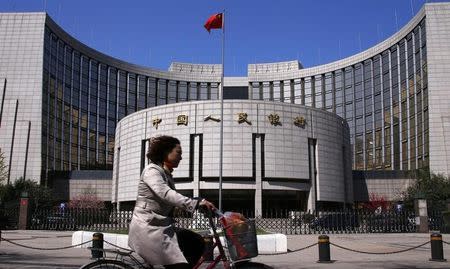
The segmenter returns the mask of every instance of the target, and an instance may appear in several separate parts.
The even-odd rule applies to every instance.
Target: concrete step
[[[259,254],[278,254],[287,252],[287,239],[286,235],[282,234],[267,234],[263,235],[257,235],[257,242],[258,250]],[[130,249],[128,246],[128,235],[124,234],[103,233],[104,242],[104,249],[115,249],[118,247],[126,249]],[[86,231],[77,231],[72,234],[72,245],[75,245],[92,240],[93,234],[96,232]],[[91,247],[93,243],[87,243],[77,247],[84,248]],[[222,236],[221,238],[222,243],[224,242]],[[112,244],[105,243],[107,242]]]

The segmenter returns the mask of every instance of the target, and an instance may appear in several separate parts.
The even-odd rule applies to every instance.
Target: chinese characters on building
[[[294,118],[294,125],[298,126],[299,127],[304,128],[306,124],[306,121],[304,117],[298,116]]]
[[[270,113],[267,117],[270,124],[276,126],[281,125],[281,117],[275,113]],[[239,124],[246,123],[251,125],[251,122],[247,113],[243,112],[239,112],[237,116],[238,116],[237,121]],[[302,116],[296,116],[293,120],[293,124],[298,127],[304,128],[306,124],[306,119]],[[176,125],[183,125],[188,126],[188,115],[182,114],[177,116],[176,121]],[[162,119],[157,117],[152,120],[152,124],[157,130],[160,123],[161,125]],[[211,115],[207,115],[204,119],[205,122],[211,120],[216,122],[220,122],[220,118],[216,118]]]
[[[242,113],[238,113],[238,122],[239,124],[243,123],[247,123],[247,124],[251,125],[251,123],[248,119],[248,114],[246,113],[240,112]]]
[[[269,121],[271,124],[276,126],[277,125],[281,125],[280,118],[278,114],[270,114],[268,117]]]
[[[183,125],[187,126],[188,124],[188,117],[189,116],[185,115],[181,114],[183,115],[178,115],[177,120],[177,125]]]
[[[159,125],[162,121],[162,119],[158,118],[154,118],[156,119],[153,119],[152,124],[157,130]]]

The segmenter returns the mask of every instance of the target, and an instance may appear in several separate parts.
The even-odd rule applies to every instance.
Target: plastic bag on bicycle
[[[232,260],[236,260],[247,259],[258,255],[256,233],[255,224],[254,220],[249,220],[245,218],[242,214],[234,212],[225,212],[221,218],[219,218],[225,232],[225,235],[229,249],[230,256]]]

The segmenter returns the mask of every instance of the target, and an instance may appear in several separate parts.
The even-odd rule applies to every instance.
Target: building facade
[[[113,203],[124,203],[135,200],[140,174],[147,162],[146,155],[149,137],[165,134],[179,138],[183,149],[183,159],[173,175],[177,183],[177,189],[191,196],[206,198],[218,204],[220,149],[220,121],[223,121],[223,208],[254,211],[257,215],[272,209],[281,209],[295,211],[336,206],[353,203],[353,195],[349,130],[345,121],[336,114],[300,105],[266,101],[226,100],[224,106],[223,119],[220,119],[220,101],[202,101],[174,104],[142,110],[126,117],[119,122],[116,130],[115,159],[113,174]]]
[[[70,36],[44,13],[2,13],[0,17],[0,146],[8,166],[8,183],[22,177],[51,185],[59,178],[70,178],[71,171],[100,170],[113,170],[116,125],[126,116],[148,108],[200,100],[216,100],[219,96],[221,65],[173,63],[167,72],[130,64],[93,50]],[[241,99],[293,104],[324,110],[342,117],[348,123],[352,156],[352,167],[355,177],[355,200],[364,199],[363,195],[357,198],[359,194],[376,190],[394,195],[392,189],[404,187],[408,180],[405,173],[428,166],[432,172],[450,174],[450,107],[448,103],[448,90],[450,86],[450,3],[431,3],[425,5],[410,22],[388,39],[356,55],[332,63],[304,69],[297,61],[265,64],[249,64],[247,77],[225,77],[224,96],[230,99]]]

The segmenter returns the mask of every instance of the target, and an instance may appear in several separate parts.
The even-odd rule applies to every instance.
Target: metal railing
[[[2,204],[0,204],[0,229],[17,229],[18,227],[19,211],[19,201],[9,201],[11,202],[6,202]]]
[[[45,230],[92,230],[97,231],[124,232],[128,230],[128,226],[132,216],[132,211],[114,211],[106,209],[69,209],[50,209],[38,210],[32,214],[29,223],[30,229]]]
[[[346,210],[344,211],[317,211],[311,212],[289,211],[279,211],[274,214],[264,214],[255,218],[257,228],[266,231],[287,234],[320,234],[365,233],[404,233],[416,231],[416,219],[413,212],[403,211],[390,211],[377,214],[362,210]],[[32,214],[29,224],[30,229],[53,230],[86,230],[110,232],[127,232],[132,216],[132,211],[119,211],[103,209],[59,209],[57,210],[39,210]],[[176,226],[197,230],[208,229],[209,225],[207,219],[201,214],[197,212],[193,214],[185,213],[177,213],[175,217]],[[429,219],[429,229],[433,231],[440,231],[443,227],[443,221],[441,212],[430,212]]]

